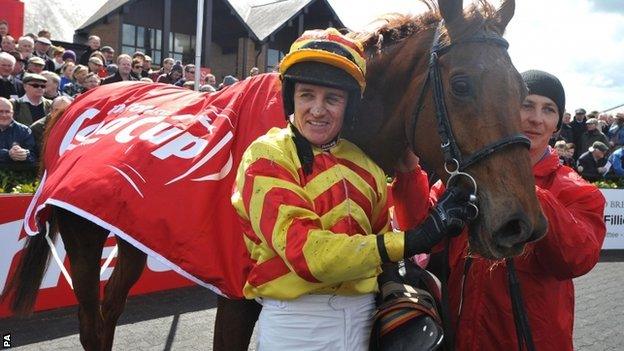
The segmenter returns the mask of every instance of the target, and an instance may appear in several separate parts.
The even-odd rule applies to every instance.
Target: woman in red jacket
[[[572,168],[560,165],[556,152],[548,146],[549,138],[560,128],[565,106],[565,93],[558,79],[549,73],[538,71],[528,71],[521,74],[530,92],[521,105],[521,120],[523,132],[531,141],[530,156],[532,161],[538,199],[549,224],[547,234],[543,239],[527,245],[523,254],[513,259],[533,341],[536,350],[573,350],[574,288],[572,279],[588,273],[597,263],[606,231],[603,216],[605,200],[599,189],[583,180]],[[468,243],[468,234],[465,229],[462,234],[450,240],[449,253],[450,274],[449,281],[450,314],[455,333],[455,350],[518,350],[518,344],[508,282],[508,269],[506,261],[492,261],[471,253]],[[432,199],[444,189],[439,182],[432,190]],[[398,202],[395,206],[396,212],[405,212]],[[398,219],[407,218],[408,214],[398,215]]]

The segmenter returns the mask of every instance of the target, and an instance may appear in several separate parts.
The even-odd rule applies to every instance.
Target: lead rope
[[[443,262],[441,282],[441,292],[442,296],[441,307],[442,318],[444,333],[444,349],[448,351],[454,350],[454,337],[455,337],[451,322],[449,309],[450,309],[449,301],[448,282],[450,267],[449,262],[450,242],[447,238],[443,254]]]
[[[518,349],[522,351],[525,343],[528,351],[535,351],[535,346],[533,342],[531,331],[526,311],[522,297],[520,285],[512,258],[507,258],[506,262],[508,270],[508,277],[509,287],[514,318],[514,322],[516,327],[516,332],[518,340]]]

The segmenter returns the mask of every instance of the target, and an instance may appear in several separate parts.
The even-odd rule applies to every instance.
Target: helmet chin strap
[[[295,144],[297,152],[298,157],[305,175],[311,174],[313,169],[314,155],[312,145],[309,140],[305,138],[293,123],[293,117],[292,114],[289,118],[289,123],[294,134],[292,138]],[[340,137],[340,133],[338,133],[335,138],[328,142],[321,145],[315,145],[324,151],[328,151],[332,148],[336,146]]]

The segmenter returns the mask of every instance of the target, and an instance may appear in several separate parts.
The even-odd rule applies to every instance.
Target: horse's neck
[[[419,93],[423,83],[421,78],[417,82],[414,77],[425,77],[430,37],[421,33],[412,38],[406,38],[402,42],[391,44],[369,60],[367,66],[367,88],[358,115],[358,128],[351,133],[354,142],[359,146],[390,175],[395,163],[403,153],[407,145],[406,130],[410,124],[406,122],[411,116],[416,105]]]

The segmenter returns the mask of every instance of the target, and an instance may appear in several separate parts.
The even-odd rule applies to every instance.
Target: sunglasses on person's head
[[[31,87],[45,89],[46,87],[46,85],[45,84],[31,83],[26,85],[30,85]]]

